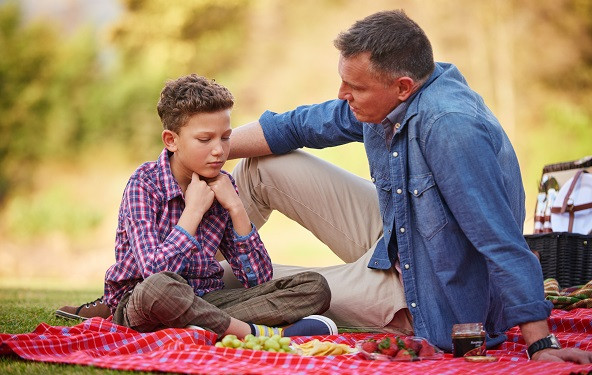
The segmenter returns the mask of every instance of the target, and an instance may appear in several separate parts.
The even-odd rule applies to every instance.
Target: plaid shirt
[[[140,166],[130,178],[124,192],[119,212],[115,248],[116,263],[107,270],[105,277],[105,301],[113,312],[124,293],[133,289],[136,284],[153,274],[164,271],[172,271],[185,278],[198,296],[223,288],[223,268],[215,258],[218,248],[228,261],[237,277],[246,288],[270,280],[272,276],[271,260],[255,228],[246,236],[240,236],[235,232],[228,212],[216,200],[204,215],[195,233],[191,234],[176,225],[185,207],[183,193],[171,172],[168,151],[164,149],[156,162],[147,162]],[[229,176],[236,190],[235,182],[227,172],[221,171]]]

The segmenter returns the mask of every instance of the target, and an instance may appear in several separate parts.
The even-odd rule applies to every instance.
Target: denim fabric
[[[454,323],[483,322],[488,333],[488,347],[505,341],[504,331],[518,323],[547,319],[553,304],[544,300],[542,272],[537,259],[529,250],[522,233],[525,215],[523,187],[518,162],[511,144],[499,123],[478,94],[471,90],[458,69],[450,64],[438,63],[432,76],[410,100],[404,117],[387,148],[383,125],[357,122],[346,101],[335,100],[315,105],[299,107],[293,111],[277,114],[267,111],[259,118],[266,139],[273,153],[284,153],[300,147],[322,148],[354,141],[364,142],[370,168],[370,173],[378,194],[384,232],[383,243],[377,246],[368,267],[383,269],[390,268],[399,257],[407,303],[413,318],[415,335],[424,337],[443,349],[451,350],[451,331]]]

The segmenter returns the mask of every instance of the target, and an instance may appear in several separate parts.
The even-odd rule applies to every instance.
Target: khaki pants
[[[404,296],[404,292],[396,270],[374,270],[367,267],[377,241],[382,238],[382,225],[375,188],[372,183],[302,151],[295,151],[279,156],[274,155],[242,160],[232,172],[239,188],[239,192],[251,220],[258,229],[267,221],[272,211],[277,210],[309,230],[335,253],[345,264],[326,267],[309,268],[274,264],[274,277],[281,277],[308,270],[319,272],[327,279],[332,293],[331,306],[325,315],[333,319],[340,327],[408,334],[413,331]],[[237,283],[227,263],[223,262],[225,269],[225,285],[229,288],[236,287]]]
[[[150,332],[165,328],[183,328],[190,324],[200,326],[221,335],[226,331],[230,323],[230,316],[245,322],[275,326],[283,326],[294,322],[306,316],[325,312],[328,308],[331,297],[329,288],[326,281],[320,274],[312,272],[304,272],[282,278],[278,278],[250,288],[223,289],[207,293],[201,297],[196,296],[193,289],[182,276],[166,271],[151,275],[123,296],[113,316],[114,323],[130,327],[140,332]]]

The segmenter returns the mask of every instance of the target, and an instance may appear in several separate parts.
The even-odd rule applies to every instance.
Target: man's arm
[[[575,348],[564,348],[562,349],[544,349],[534,353],[532,359],[535,360],[552,361],[556,362],[567,361],[584,364],[591,363],[592,361],[592,353]],[[536,341],[549,335],[548,325],[546,320],[540,320],[542,321],[537,321],[520,324],[521,331],[527,347]]]
[[[229,158],[230,159],[268,155],[272,153],[263,133],[262,127],[258,121],[255,121],[235,128],[232,133],[230,139],[231,142]]]

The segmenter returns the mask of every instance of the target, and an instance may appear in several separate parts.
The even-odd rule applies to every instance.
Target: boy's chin
[[[217,177],[220,173],[219,169],[218,171],[203,171],[202,173],[198,173],[201,179],[211,179]]]

